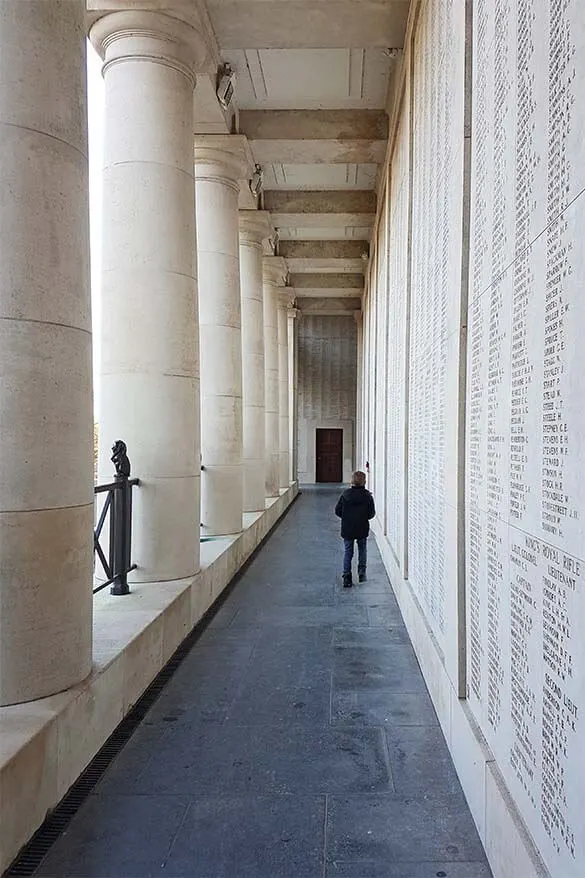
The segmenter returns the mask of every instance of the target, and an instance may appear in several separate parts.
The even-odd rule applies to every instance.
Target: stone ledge
[[[241,534],[201,543],[201,572],[189,579],[162,583],[134,583],[130,596],[114,597],[104,590],[95,596],[93,669],[89,677],[75,688],[42,700],[0,709],[0,874],[7,867],[43,821],[48,811],[58,803],[197,622],[201,619],[286,510],[298,493],[297,483],[266,502],[266,512],[244,515],[245,528]]]
[[[494,757],[465,700],[458,698],[429,627],[409,583],[403,578],[391,548],[376,519],[372,529],[422,671],[464,792],[493,873],[494,878],[509,878],[516,875],[525,878],[551,878],[513,800],[504,782]]]

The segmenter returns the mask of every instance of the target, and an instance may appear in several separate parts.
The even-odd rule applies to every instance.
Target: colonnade
[[[126,440],[140,488],[135,492],[133,554],[138,564],[135,581],[178,580],[198,573],[200,523],[208,534],[233,534],[242,530],[244,513],[259,511],[291,481],[291,354],[289,350],[291,301],[286,295],[285,260],[265,253],[264,244],[271,234],[270,215],[262,211],[238,210],[239,181],[249,176],[246,144],[240,135],[194,137],[194,87],[208,50],[197,29],[159,12],[110,13],[92,25],[90,39],[104,59],[106,140],[103,185],[103,251],[99,481],[111,481],[110,445],[119,438]],[[43,697],[79,683],[91,670],[93,543],[93,434],[88,192],[85,1],[3,0],[0,11],[0,382],[0,706]]]

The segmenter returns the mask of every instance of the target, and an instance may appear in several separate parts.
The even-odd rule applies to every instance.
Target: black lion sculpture
[[[131,466],[127,454],[127,447],[124,441],[120,440],[116,440],[112,447],[112,454],[111,459],[115,467],[117,479],[127,478],[130,476]]]

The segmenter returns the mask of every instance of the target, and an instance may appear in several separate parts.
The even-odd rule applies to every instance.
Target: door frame
[[[322,419],[314,420],[299,418],[299,479],[307,484],[315,484],[316,466],[316,429],[343,429],[343,483],[349,484],[352,473],[355,468],[354,462],[355,446],[355,421],[350,419],[344,420]]]
[[[343,482],[343,457],[344,443],[343,445],[344,436],[343,429],[335,427],[318,427],[315,431],[315,483],[321,484],[339,484]],[[341,434],[339,445],[338,469],[340,478],[332,481],[318,479],[319,459],[318,455],[319,453],[318,438],[319,432],[323,433],[325,432]]]

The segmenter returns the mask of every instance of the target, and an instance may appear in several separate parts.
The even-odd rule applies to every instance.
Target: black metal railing
[[[94,486],[94,494],[107,494],[94,531],[94,555],[99,561],[107,579],[92,590],[94,594],[111,585],[111,594],[124,595],[130,593],[127,578],[129,571],[136,569],[137,565],[131,563],[132,525],[132,488],[140,484],[139,478],[130,479],[130,463],[128,459],[126,445],[122,440],[117,440],[112,449],[112,458],[116,471],[115,480],[111,483]],[[109,542],[107,554],[99,541],[106,521],[109,525]]]

